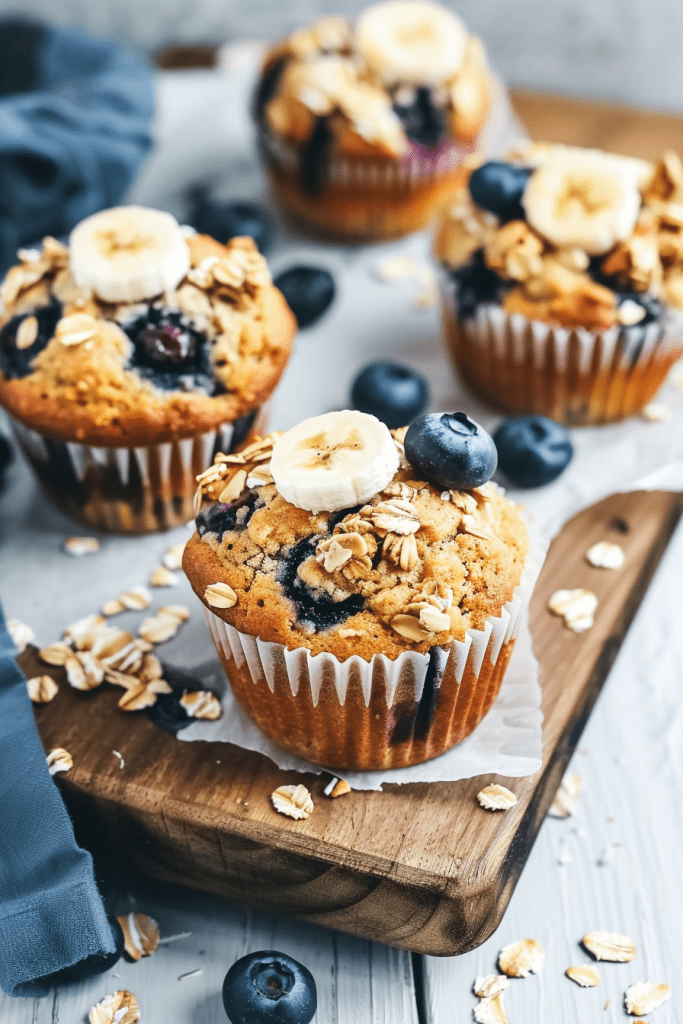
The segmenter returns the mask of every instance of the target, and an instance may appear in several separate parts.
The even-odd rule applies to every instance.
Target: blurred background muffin
[[[497,408],[510,412],[539,413],[572,425],[615,421],[639,411],[650,401],[683,351],[683,165],[675,153],[668,153],[656,164],[596,151],[534,143],[514,154],[508,162],[487,162],[476,169],[443,218],[435,241],[436,254],[443,268],[443,319],[446,342],[460,374],[475,392]]]
[[[121,532],[149,532],[182,524],[191,517],[195,479],[211,462],[216,451],[234,451],[262,427],[262,410],[287,361],[296,326],[281,292],[272,286],[267,265],[250,238],[234,238],[225,245],[181,227],[169,213],[137,207],[118,207],[89,217],[73,230],[69,247],[47,236],[40,250],[20,250],[20,263],[9,270],[0,292],[4,310],[0,319],[0,401],[11,417],[16,436],[44,488],[62,510],[93,527]]]
[[[462,180],[461,159],[474,149],[487,112],[490,94],[489,73],[480,39],[470,34],[456,14],[431,0],[391,0],[368,7],[354,24],[341,17],[323,19],[311,27],[294,33],[268,51],[254,103],[263,157],[276,198],[284,212],[304,226],[338,238],[374,240],[398,236],[425,226]]]

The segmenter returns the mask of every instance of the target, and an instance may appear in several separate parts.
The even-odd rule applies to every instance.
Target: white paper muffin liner
[[[466,319],[459,318],[452,279],[446,272],[440,277],[445,339],[456,363],[469,385],[505,410],[516,412],[541,413],[569,423],[598,423],[616,420],[637,412],[655,395],[674,361],[683,353],[683,311],[667,309],[663,320],[642,326],[618,326],[602,331],[579,328],[564,328],[533,320],[520,313],[509,313],[498,304],[484,303],[478,306],[473,316]]]
[[[239,631],[205,607],[207,624],[230,679],[231,672],[253,684],[238,685],[238,701],[270,739],[292,752],[322,765],[358,769],[400,767],[437,756],[471,733],[489,709],[498,692],[511,647],[521,627],[542,559],[528,557],[521,580],[498,616],[489,616],[483,629],[468,629],[464,640],[453,640],[447,646],[432,648],[431,656],[408,650],[393,660],[378,652],[368,661],[356,655],[340,662],[331,652],[314,655],[305,647],[293,649]],[[289,715],[305,720],[324,702],[324,731],[328,729],[333,748],[327,756],[324,736],[313,749],[307,739],[307,750],[283,740],[280,724]],[[411,707],[414,733],[392,746],[388,736],[396,723],[393,709]],[[436,696],[440,698],[432,722],[420,737],[416,730],[424,695],[432,706]],[[366,753],[344,754],[344,733],[348,730],[355,747],[361,746]],[[348,704],[348,722],[328,720],[328,711],[336,716]],[[433,689],[425,694],[425,684],[431,672]],[[318,720],[310,729],[320,732],[322,723]],[[467,671],[467,686],[461,686]],[[505,654],[496,669],[502,650]],[[359,689],[364,706],[360,708]]]
[[[13,419],[11,423],[18,442],[40,481],[58,506],[69,515],[98,529],[127,533],[153,532],[184,524],[194,516],[192,501],[196,486],[196,476],[210,466],[217,451],[229,452],[245,440],[244,431],[235,436],[236,421],[224,423],[214,430],[178,440],[138,447],[93,446],[77,442],[65,442],[42,434]],[[263,432],[267,416],[267,406],[261,406],[245,434]]]

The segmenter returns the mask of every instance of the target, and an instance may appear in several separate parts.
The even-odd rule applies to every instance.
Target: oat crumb
[[[499,784],[490,784],[482,789],[477,795],[478,802],[485,809],[493,811],[501,810],[505,811],[511,808],[517,804],[518,800],[517,796],[507,788]]]
[[[297,820],[306,819],[313,813],[314,806],[311,794],[305,786],[300,785],[285,785],[277,788],[271,795],[271,800],[276,811]]]

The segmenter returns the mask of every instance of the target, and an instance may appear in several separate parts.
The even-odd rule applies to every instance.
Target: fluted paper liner
[[[447,274],[441,279],[445,340],[457,367],[467,384],[481,397],[506,412],[541,414],[571,425],[597,424],[616,421],[639,412],[655,395],[673,365],[683,352],[683,312],[669,309],[662,322],[597,331],[579,328],[563,328],[532,320],[519,313],[508,313],[498,304],[480,304],[471,318],[459,319],[452,280]]]
[[[41,483],[57,506],[68,515],[95,529],[123,533],[141,533],[161,531],[186,523],[194,517],[193,498],[196,487],[196,476],[210,466],[217,451],[227,453],[245,443],[254,432],[263,432],[267,412],[263,405],[255,413],[245,436],[235,436],[235,421],[222,424],[215,430],[173,441],[133,448],[93,446],[77,442],[66,442],[43,435],[13,419],[12,426],[17,440]]]
[[[434,647],[428,655],[408,650],[393,660],[377,653],[369,662],[356,655],[342,662],[329,652],[313,655],[306,647],[289,650],[283,645],[242,633],[205,607],[207,622],[237,702],[271,740],[288,751],[315,763],[340,769],[390,769],[418,763],[436,757],[468,736],[485,716],[497,696],[538,570],[537,559],[528,560],[519,585],[498,616],[489,616],[483,629],[468,629],[464,640],[454,640],[444,647]]]

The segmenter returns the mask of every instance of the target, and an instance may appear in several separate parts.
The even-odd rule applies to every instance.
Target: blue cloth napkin
[[[50,985],[39,979],[78,962],[93,953],[113,952],[112,934],[94,878],[91,855],[77,846],[68,814],[47,767],[45,754],[38,735],[24,677],[14,660],[15,652],[0,609],[0,986],[9,995],[44,995]]]
[[[64,29],[0,23],[0,60],[4,51],[12,55],[4,76],[0,72],[0,93],[22,86],[33,90],[0,96],[0,271],[14,263],[17,248],[49,235],[64,236],[80,219],[103,208],[117,204],[132,181],[152,143],[151,124],[154,111],[154,80],[152,70],[136,57],[115,46]]]

